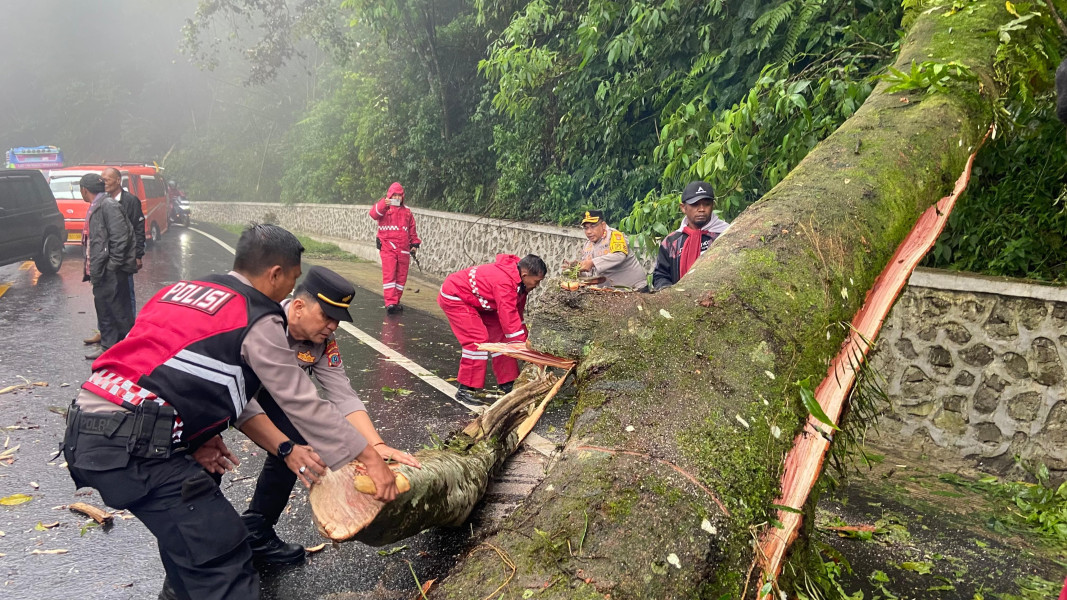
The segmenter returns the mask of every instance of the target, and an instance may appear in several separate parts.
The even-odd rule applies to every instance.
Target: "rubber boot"
[[[484,401],[474,395],[476,393],[482,391],[478,388],[472,388],[462,384],[461,383],[455,397],[458,401],[470,404],[485,405]]]
[[[510,381],[512,382],[501,383],[497,386],[505,395],[511,393],[513,389],[514,385],[514,381]]]
[[[254,561],[259,564],[278,565],[290,565],[302,563],[305,559],[305,549],[301,545],[283,542],[277,535],[272,525],[268,523],[262,515],[252,512],[246,512],[240,516],[248,531],[247,539],[252,551]]]

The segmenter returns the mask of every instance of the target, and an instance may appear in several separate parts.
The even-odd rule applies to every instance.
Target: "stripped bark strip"
[[[902,242],[867,294],[865,301],[852,321],[852,326],[839,352],[830,364],[827,375],[815,390],[815,397],[823,411],[835,424],[839,421],[845,402],[854,383],[859,365],[854,362],[864,360],[892,306],[914,269],[940,236],[957,199],[967,187],[976,153],[995,129],[992,125],[969,158],[951,193],[926,210]],[[802,519],[801,510],[805,505],[819,475],[831,440],[818,420],[810,414],[804,427],[795,439],[793,447],[786,456],[782,482],[782,495],[775,503],[794,509],[798,512],[777,511],[781,527],[768,528],[759,549],[763,557],[764,581],[777,581],[786,553],[799,532]],[[769,600],[773,597],[768,593],[762,599]]]
[[[548,404],[561,388],[563,384],[575,367],[571,367],[557,380],[555,384],[545,397],[526,420],[523,421],[516,430],[518,438],[520,444],[532,430],[543,414]]]
[[[583,445],[574,449],[577,450],[586,450],[602,452],[612,454],[623,454],[653,460],[671,468],[689,480],[701,489],[713,500],[724,515],[730,517],[730,512],[713,491],[698,480],[694,476],[675,464],[663,459],[656,458],[646,454],[633,451],[621,450],[597,446]]]
[[[528,362],[544,366],[568,369],[577,365],[575,361],[540,352],[527,348],[525,343],[486,343],[478,344],[477,349],[498,353]]]

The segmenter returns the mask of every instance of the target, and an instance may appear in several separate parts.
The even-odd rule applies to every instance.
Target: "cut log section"
[[[398,487],[403,479],[409,488],[389,504],[373,499],[373,486],[359,462],[355,460],[336,471],[329,470],[310,490],[309,497],[314,521],[321,535],[335,542],[356,540],[375,546],[392,543],[434,526],[457,526],[463,524],[485,492],[490,477],[514,451],[544,411],[544,407],[560,388],[567,375],[557,378],[542,371],[531,380],[515,386],[514,390],[500,399],[447,443],[445,448],[422,450],[414,454],[422,466],[421,470],[401,464],[389,466],[397,473]],[[532,405],[541,398],[537,409]]]

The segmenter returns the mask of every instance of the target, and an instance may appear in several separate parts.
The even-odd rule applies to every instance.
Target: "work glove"
[[[410,249],[410,253],[413,258],[416,256],[419,247],[417,246],[412,246]]]

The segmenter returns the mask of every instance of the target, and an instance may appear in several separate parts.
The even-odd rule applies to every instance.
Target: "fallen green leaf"
[[[389,550],[380,550],[376,553],[381,556],[388,556],[409,548],[407,545],[402,545],[402,546],[390,548]]]

